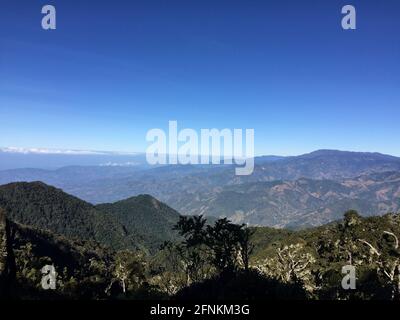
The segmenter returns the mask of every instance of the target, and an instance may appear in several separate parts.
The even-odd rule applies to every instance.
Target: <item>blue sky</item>
[[[394,0],[327,0],[225,1],[221,0],[147,1],[0,0],[0,146],[132,151],[144,151],[147,145],[145,135],[150,128],[167,128],[169,120],[177,120],[180,128],[255,128],[256,154],[274,154],[291,155],[304,153],[322,148],[362,151],[373,151],[400,155],[400,1]],[[52,3],[57,8],[57,31],[41,30],[41,6]],[[341,7],[351,3],[357,8],[357,31],[344,31],[341,27]]]

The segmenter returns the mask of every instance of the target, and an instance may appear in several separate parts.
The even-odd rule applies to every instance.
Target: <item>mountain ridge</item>
[[[167,228],[179,219],[179,214],[175,211],[151,196],[145,195],[131,198],[115,204],[103,205],[104,211],[95,206],[52,186],[47,185],[42,182],[18,182],[0,186],[0,207],[7,211],[10,219],[23,225],[28,225],[60,235],[72,240],[80,239],[97,242],[115,249],[132,249],[136,248],[149,249],[172,237],[167,237],[166,233],[158,234],[159,229]],[[110,213],[113,208],[121,208],[121,203],[123,211],[128,214],[124,221],[120,215]],[[130,219],[129,218],[143,225],[122,224]],[[161,219],[166,216],[176,218],[168,220]],[[159,242],[151,239],[153,235]]]
[[[398,189],[386,191],[391,172],[400,172],[400,158],[379,153],[343,151],[322,149],[310,153],[294,157],[272,158],[259,158],[256,162],[254,174],[245,177],[235,176],[233,165],[215,166],[164,166],[136,171],[128,168],[100,167],[67,167],[52,171],[28,170],[0,171],[0,184],[14,179],[23,180],[40,180],[60,188],[69,193],[94,204],[111,203],[142,194],[150,194],[182,214],[203,214],[214,217],[225,216],[232,217],[235,221],[259,225],[301,227],[327,222],[351,207],[367,214],[371,212],[382,213],[386,210],[398,210]],[[318,185],[325,190],[323,196],[309,192],[306,188],[316,188]],[[273,187],[279,182],[288,191],[275,194]],[[246,193],[247,186],[258,190],[253,195]],[[390,188],[396,188],[396,182],[392,180]],[[270,182],[263,187],[259,184]],[[363,177],[368,181],[363,181],[358,177]],[[390,202],[386,197],[393,197]]]

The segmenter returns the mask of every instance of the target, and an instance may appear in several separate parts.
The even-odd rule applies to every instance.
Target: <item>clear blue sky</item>
[[[228,0],[140,1],[0,0],[0,146],[88,149],[99,150],[144,151],[146,147],[145,134],[151,128],[166,128],[169,120],[178,120],[179,128],[255,128],[256,154],[299,154],[322,148],[381,152],[400,155],[400,0],[354,0],[274,1]],[[52,3],[57,8],[57,31],[41,30],[41,6]],[[344,31],[341,27],[341,7],[351,3],[357,8],[357,31]]]

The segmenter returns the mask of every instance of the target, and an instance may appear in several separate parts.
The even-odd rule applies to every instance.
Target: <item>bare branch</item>
[[[359,239],[357,240],[365,244],[370,247],[371,251],[379,256],[381,255],[378,251],[378,250],[373,247],[370,243],[365,240],[361,239]]]
[[[399,241],[397,236],[393,233],[388,231],[384,231],[384,234],[387,234],[395,238],[395,249],[398,249],[399,245]]]

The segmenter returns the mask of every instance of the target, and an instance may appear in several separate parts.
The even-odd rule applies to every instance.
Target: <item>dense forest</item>
[[[400,214],[389,214],[379,217],[363,217],[355,211],[346,211],[342,220],[320,227],[297,231],[233,224],[227,218],[209,221],[204,216],[182,216],[150,196],[141,196],[111,204],[93,206],[54,188],[38,183],[19,183],[0,187],[0,294],[3,298],[20,299],[169,299],[177,300],[208,299],[317,299],[321,300],[354,299],[373,299],[396,300],[400,299],[400,252],[398,240],[400,233]],[[54,288],[43,287],[44,266],[53,266],[56,272]],[[342,288],[348,274],[342,270],[347,266],[355,271],[354,288]]]

